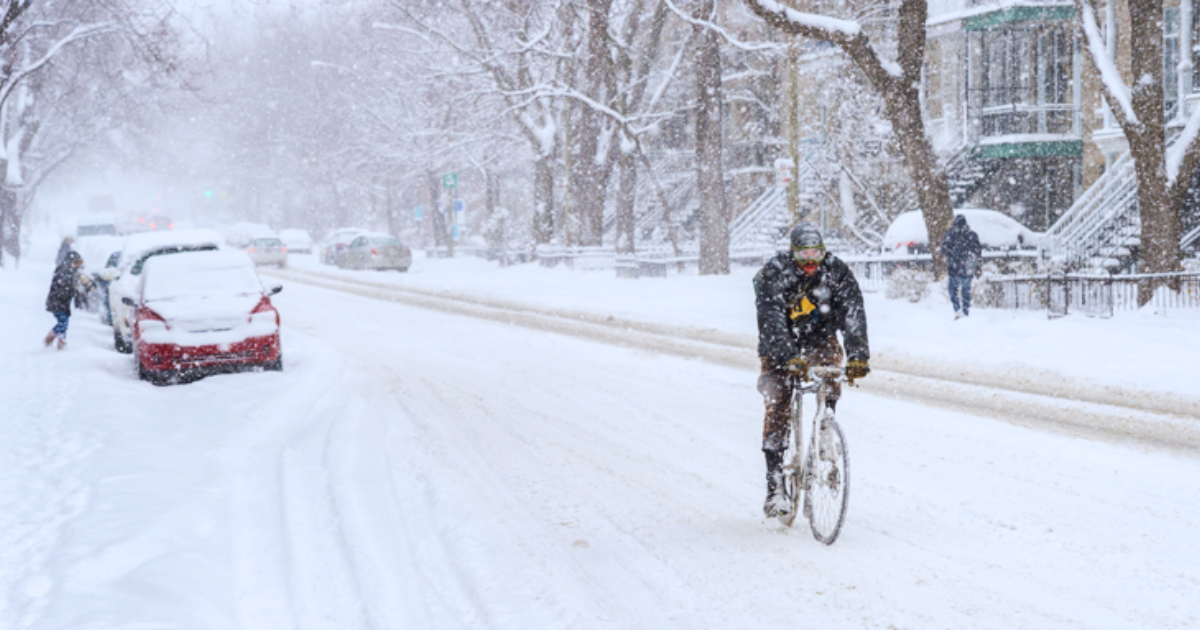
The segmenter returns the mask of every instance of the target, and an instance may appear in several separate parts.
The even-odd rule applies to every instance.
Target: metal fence
[[[1116,312],[1139,309],[1138,292],[1155,281],[1166,279],[1171,290],[1155,292],[1148,305],[1159,309],[1200,308],[1200,273],[1145,274],[1105,276],[1052,273],[1042,276],[984,276],[974,289],[974,301],[979,307],[1012,309],[1045,310],[1049,317],[1063,316],[1071,312],[1081,312],[1089,316],[1110,317]]]

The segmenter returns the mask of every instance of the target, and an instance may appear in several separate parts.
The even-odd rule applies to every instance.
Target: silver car
[[[283,269],[287,262],[287,249],[279,238],[255,238],[245,250],[256,266],[269,265],[275,265]]]
[[[365,233],[357,236],[351,241],[339,263],[339,267],[355,269],[374,269],[378,270],[395,269],[405,273],[412,264],[411,250],[398,239],[390,235],[382,233]]]

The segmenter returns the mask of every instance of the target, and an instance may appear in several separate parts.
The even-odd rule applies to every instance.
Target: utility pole
[[[446,207],[447,219],[447,258],[454,258],[454,239],[457,228],[455,221],[453,204],[457,196],[457,173],[448,173],[443,175],[442,181],[443,187],[447,189],[449,197],[448,203]]]
[[[800,211],[800,194],[798,178],[798,169],[800,162],[799,103],[799,75],[798,71],[799,61],[799,46],[794,43],[789,46],[788,53],[788,74],[786,104],[787,102],[787,138],[788,152],[792,163],[790,175],[790,179],[787,183],[787,208],[794,224],[801,220]]]

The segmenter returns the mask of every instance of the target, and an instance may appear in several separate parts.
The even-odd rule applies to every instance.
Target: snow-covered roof
[[[257,238],[274,237],[276,236],[275,232],[269,226],[260,223],[244,222],[236,222],[225,227],[223,232],[227,240],[231,243],[243,244]]]
[[[982,246],[991,249],[1005,249],[1037,245],[1042,234],[1030,230],[1014,219],[997,211],[981,209],[961,209],[954,211],[955,216],[964,216],[969,226],[978,234]],[[918,210],[900,214],[888,228],[884,240],[885,247],[892,249],[904,248],[913,245],[928,245],[928,235],[922,214]]]
[[[158,248],[179,245],[202,245],[211,244],[219,247],[224,244],[224,239],[214,230],[206,228],[172,230],[134,233],[126,237],[123,245],[122,266],[127,265],[147,252]]]

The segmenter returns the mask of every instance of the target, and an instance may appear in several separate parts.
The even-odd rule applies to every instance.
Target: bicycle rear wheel
[[[849,480],[849,461],[845,438],[841,428],[831,416],[821,421],[816,442],[816,454],[810,454],[809,470],[804,501],[804,512],[809,519],[814,538],[828,546],[835,542],[843,525],[848,504]]]

